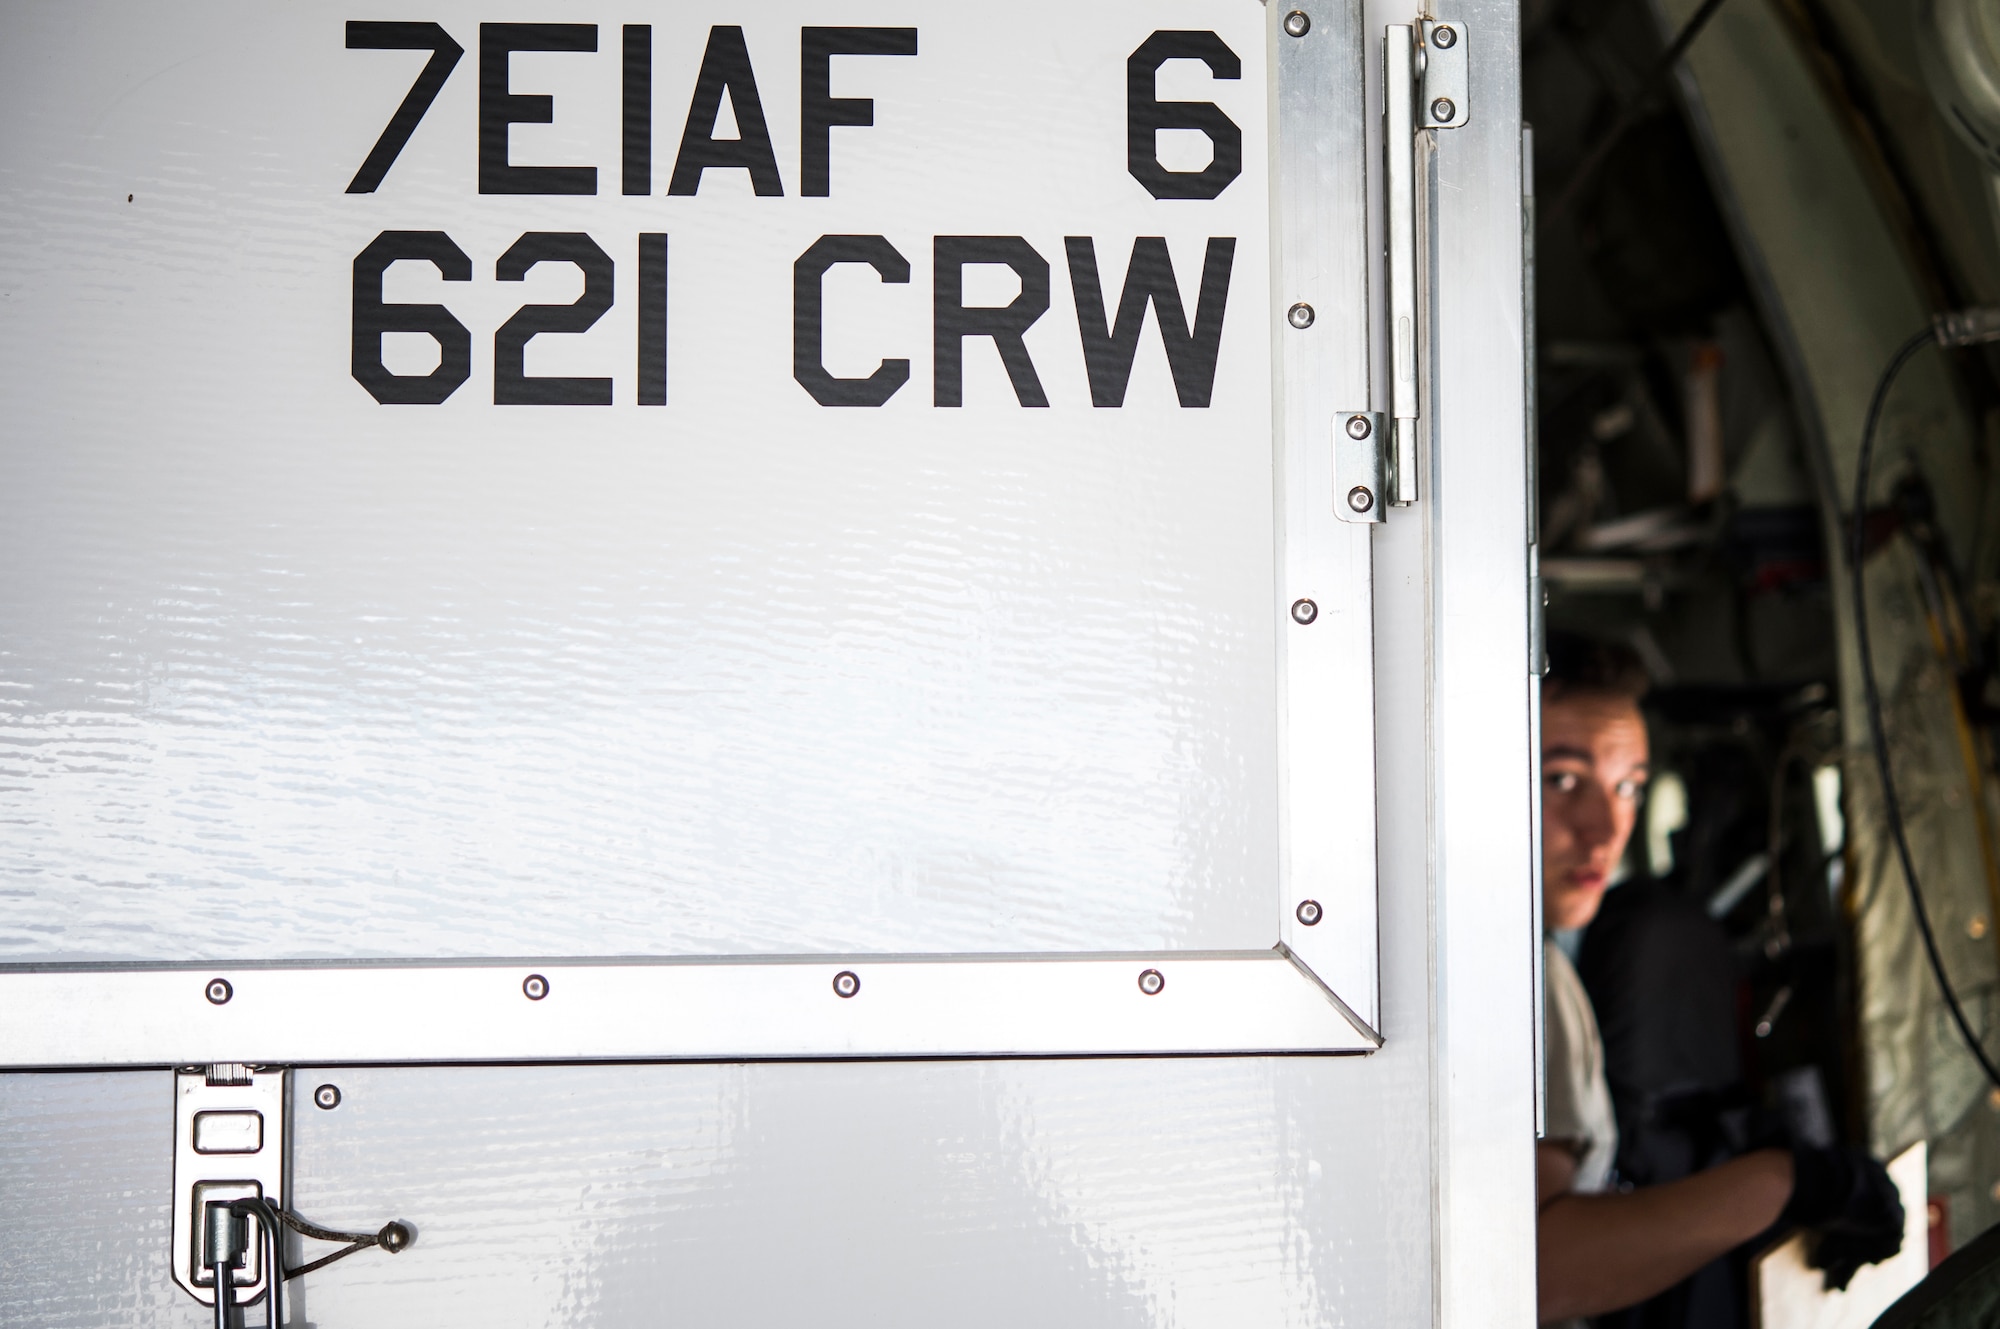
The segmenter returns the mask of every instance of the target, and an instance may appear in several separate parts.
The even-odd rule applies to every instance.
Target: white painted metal
[[[359,1229],[402,1217],[419,1233],[404,1255],[362,1254],[302,1280],[293,1313],[323,1329],[402,1323],[593,1326],[653,1322],[847,1326],[1076,1324],[1217,1329],[1254,1325],[1528,1326],[1533,1323],[1532,1129],[1525,693],[1518,668],[1526,632],[1521,455],[1517,14],[1492,0],[1444,13],[1478,28],[1472,124],[1439,136],[1430,252],[1438,270],[1428,493],[1372,534],[1380,911],[1380,1050],[1370,1056],[298,1069],[293,1204],[311,1219]],[[0,1322],[77,1329],[131,1323],[195,1329],[207,1314],[161,1276],[169,1187],[161,1140],[172,1075],[132,1072],[0,1075]],[[1375,33],[1416,17],[1408,3],[1367,5],[1370,161],[1380,161]],[[1371,301],[1382,316],[1380,221],[1370,223]],[[1376,343],[1372,400],[1385,401],[1387,342]],[[323,1081],[343,1090],[332,1112],[306,1105]]]
[[[1358,12],[1332,5],[1295,39],[1261,5],[1182,3],[1010,15],[1016,60],[976,14],[922,14],[922,57],[839,62],[877,101],[873,127],[839,129],[835,198],[756,197],[727,169],[690,199],[616,194],[618,25],[599,25],[597,52],[515,55],[521,82],[564,107],[552,131],[512,130],[523,160],[599,162],[595,196],[558,198],[473,192],[482,10],[448,5],[440,20],[469,53],[374,194],[342,189],[422,60],[406,53],[346,49],[333,12],[103,6],[17,15],[8,45],[22,128],[5,149],[19,204],[0,227],[0,256],[24,275],[0,317],[11,433],[0,453],[0,600],[9,612],[18,810],[3,866],[20,888],[0,931],[18,997],[0,1010],[0,1064],[48,1064],[37,1017],[97,978],[48,976],[45,962],[250,962],[486,955],[699,957],[863,953],[882,958],[1233,952],[1300,980],[1294,1004],[1337,993],[1326,1052],[1372,1045],[1378,1001],[1368,543],[1332,482],[1335,404],[1367,397],[1365,125]],[[920,258],[932,235],[1019,232],[1050,254],[1086,230],[1114,296],[1131,236],[1165,231],[1190,309],[1210,236],[1232,236],[1235,265],[1212,406],[1188,409],[1154,344],[1142,349],[1123,410],[1093,407],[1060,298],[1027,342],[1053,406],[1024,414],[998,365],[969,356],[965,408],[934,408],[914,385],[879,411],[827,410],[791,380],[791,261],[823,234],[879,228]],[[601,373],[632,362],[630,239],[671,231],[669,405],[650,414],[614,371],[611,406],[504,408],[485,400],[483,330],[471,379],[444,405],[378,405],[348,373],[350,264],[374,235],[434,227],[471,256],[473,280],[439,282],[426,262],[391,269],[388,300],[441,300],[470,328],[496,326],[518,300],[560,299],[553,269],[498,287],[485,267],[524,230],[585,228],[615,260],[613,315],[598,331],[539,339],[529,372]],[[1160,98],[1216,100],[1242,129],[1243,175],[1213,200],[1152,199],[1124,169],[1126,55],[1170,24],[1213,31],[1243,63],[1239,78],[1176,59],[1157,75]],[[1116,1015],[1039,1042],[1028,1013],[1073,996],[1050,970],[1009,965],[979,1052],[1121,1051]],[[852,354],[921,345],[929,302],[868,275],[855,290],[826,279]],[[654,21],[656,177],[713,15]],[[778,4],[749,26],[770,125],[796,124],[793,32],[834,15]],[[127,1063],[132,1051],[92,1021],[59,1044],[65,1065]],[[432,1021],[425,1060],[507,1042]],[[367,1004],[360,977],[329,968],[316,979],[328,1008]],[[938,1046],[883,1038],[869,1055]],[[1238,1048],[1294,1046],[1281,1029]],[[668,1038],[654,1055],[711,1054]],[[784,1051],[849,1055],[842,1040]]]

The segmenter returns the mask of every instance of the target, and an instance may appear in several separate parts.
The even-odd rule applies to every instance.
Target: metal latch
[[[1414,25],[1388,25],[1384,40],[1384,185],[1389,292],[1390,406],[1385,476],[1390,504],[1405,506],[1418,498],[1417,429],[1420,396],[1417,368],[1420,345],[1420,291],[1417,279],[1417,208],[1416,171],[1420,131],[1463,127],[1470,114],[1466,51],[1469,37],[1462,23],[1425,19]]]
[[[175,1076],[172,1266],[174,1280],[200,1302],[211,1305],[216,1302],[216,1271],[209,1258],[209,1209],[232,1201],[263,1200],[282,1206],[285,1202],[287,1072],[229,1063],[179,1070]],[[249,1213],[236,1248],[242,1259],[232,1270],[232,1303],[241,1307],[264,1297],[271,1287],[270,1251],[283,1249],[262,1218]]]
[[[409,1248],[416,1236],[409,1224],[392,1220],[374,1233],[333,1230],[307,1221],[287,1206],[289,1069],[220,1063],[180,1069],[175,1074],[173,1208],[169,1265],[174,1280],[195,1299],[214,1308],[216,1329],[239,1329],[238,1309],[263,1300],[265,1324],[275,1329],[284,1323],[286,1282],[367,1248],[394,1254]],[[285,1230],[306,1238],[343,1244],[337,1249],[296,1267],[287,1264]],[[342,1101],[338,1088],[328,1083],[315,1090],[315,1105],[331,1111]],[[210,981],[211,1001],[227,1001],[229,984],[220,978]]]

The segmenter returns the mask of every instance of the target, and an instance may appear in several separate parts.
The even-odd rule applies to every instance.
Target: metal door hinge
[[[1384,146],[1390,373],[1389,435],[1385,467],[1389,503],[1401,507],[1418,498],[1417,433],[1420,389],[1417,370],[1420,350],[1416,175],[1421,131],[1461,127],[1468,123],[1470,111],[1466,53],[1469,39],[1463,23],[1425,19],[1414,25],[1389,25],[1384,38]]]
[[[1418,127],[1428,129],[1458,128],[1470,120],[1465,27],[1458,22],[1427,19],[1417,25],[1417,42],[1414,54]]]
[[[1334,457],[1334,511],[1341,520],[1360,523],[1383,522],[1388,486],[1385,482],[1386,462],[1384,443],[1385,418],[1382,412],[1360,410],[1337,413],[1331,426]]]
[[[215,1304],[215,1272],[207,1262],[207,1211],[209,1204],[260,1197],[280,1206],[285,1203],[287,1072],[226,1063],[175,1072],[173,1203],[171,1267],[175,1281],[200,1302]],[[242,1264],[233,1271],[234,1303],[241,1307],[268,1294],[270,1282],[268,1246],[258,1217],[247,1217]]]

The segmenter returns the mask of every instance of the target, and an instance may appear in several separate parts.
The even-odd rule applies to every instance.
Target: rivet
[[[1988,1102],[1989,1108],[2000,1113],[2000,1087],[1989,1091],[1988,1098]]]
[[[1366,415],[1356,414],[1349,417],[1345,426],[1348,436],[1357,441],[1366,440],[1372,432],[1372,423]]]
[[[1302,11],[1295,10],[1288,13],[1283,20],[1283,27],[1287,34],[1295,38],[1303,37],[1310,30],[1311,24],[1310,17]]]
[[[1432,118],[1440,122],[1449,122],[1454,118],[1456,110],[1454,103],[1448,98],[1441,97],[1434,100],[1431,106]]]
[[[1374,497],[1371,491],[1365,486],[1355,486],[1348,493],[1347,500],[1351,509],[1358,513],[1367,513],[1374,504]]]
[[[413,1234],[408,1226],[398,1221],[391,1221],[378,1231],[377,1242],[381,1249],[393,1254],[406,1248],[413,1242]]]
[[[1969,919],[1966,932],[1971,939],[1978,940],[1985,936],[1988,928],[1987,920],[1982,915],[1974,915]]]
[[[1316,925],[1323,916],[1322,906],[1315,900],[1308,899],[1303,901],[1297,906],[1296,915],[1300,923],[1308,927]]]
[[[1454,45],[1457,39],[1454,29],[1448,26],[1440,25],[1433,29],[1431,36],[1432,43],[1442,49],[1448,49]]]
[[[545,998],[549,994],[550,988],[549,981],[543,976],[539,974],[531,974],[526,977],[522,985],[523,992],[530,1000],[539,1001]]]
[[[1309,304],[1301,302],[1291,305],[1287,313],[1287,320],[1293,328],[1303,330],[1312,326],[1315,319],[1315,312]]]
[[[1290,610],[1292,619],[1300,625],[1309,625],[1316,620],[1318,612],[1316,604],[1313,600],[1306,598],[1300,598],[1293,603]]]
[[[834,992],[841,998],[853,998],[858,992],[861,986],[859,976],[852,971],[843,970],[836,974],[832,983]]]
[[[1138,978],[1138,985],[1143,994],[1150,996],[1157,995],[1164,989],[1165,981],[1163,974],[1156,969],[1150,968],[1142,971]]]
[[[214,978],[209,981],[205,989],[205,996],[210,1003],[217,1005],[227,1004],[233,996],[233,986],[224,978]]]
[[[341,1091],[333,1083],[320,1084],[313,1092],[313,1100],[316,1106],[323,1110],[331,1110],[338,1107],[342,1099]]]

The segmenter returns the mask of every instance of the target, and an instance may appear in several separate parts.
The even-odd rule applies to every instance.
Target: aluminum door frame
[[[1462,22],[1472,35],[1468,51],[1471,121],[1436,133],[1423,179],[1426,302],[1427,526],[1421,564],[1391,552],[1397,533],[1378,547],[1378,558],[1426,581],[1424,743],[1430,864],[1434,1288],[1436,1324],[1456,1326],[1536,1324],[1534,1191],[1538,918],[1534,723],[1540,694],[1532,639],[1529,354],[1526,324],[1527,191],[1523,177],[1519,6],[1509,0],[1464,0],[1431,8],[1431,17]],[[1391,762],[1409,762],[1413,715],[1387,703],[1380,708],[1385,785]],[[1406,636],[1415,626],[1389,627],[1399,605],[1378,571],[1378,633]],[[1384,815],[1385,856],[1416,851],[1415,838],[1395,835]],[[1408,17],[1408,2],[1384,10]]]

